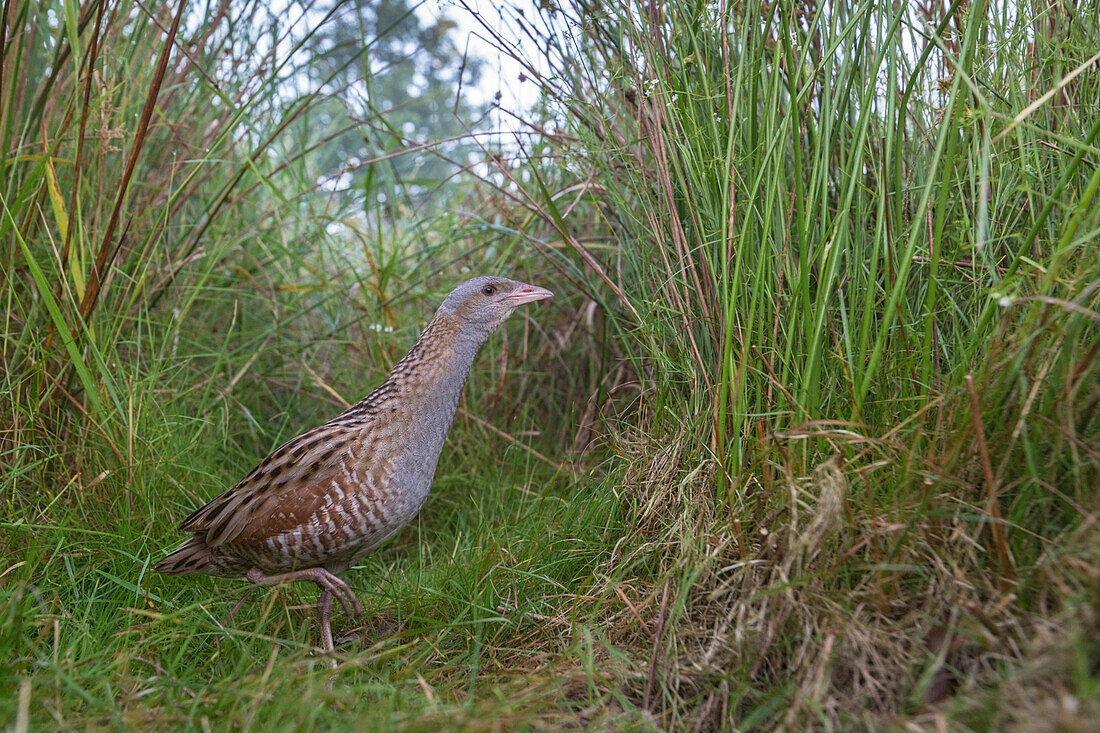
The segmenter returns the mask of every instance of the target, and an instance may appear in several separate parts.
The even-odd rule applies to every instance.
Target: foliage
[[[830,726],[907,712],[906,690],[922,690],[937,676],[935,664],[920,676],[921,659],[946,627],[957,643],[1007,655],[1032,624],[1047,624],[1051,553],[1076,553],[1098,505],[1100,270],[1097,146],[1099,135],[1096,8],[1034,13],[1027,5],[958,2],[934,16],[913,4],[699,3],[616,5],[582,1],[530,17],[550,68],[537,81],[565,126],[554,152],[570,157],[570,175],[526,181],[525,194],[589,268],[592,289],[615,292],[609,311],[647,389],[647,437],[628,431],[614,442],[622,454],[623,487],[645,541],[614,570],[619,583],[653,569],[654,547],[661,548],[657,574],[672,586],[668,632],[653,644],[667,676],[632,692],[669,727]],[[1075,598],[1096,568],[1089,562],[1068,597]],[[955,654],[949,663],[976,677],[977,669]],[[611,240],[605,258],[585,243]],[[960,589],[955,572],[972,579]]]
[[[405,4],[291,4],[277,16],[256,0],[224,0],[206,5],[9,0],[0,41],[0,219],[3,301],[0,478],[0,720],[42,728],[552,728],[578,724],[604,729],[1013,728],[1041,719],[1083,728],[1099,714],[1097,496],[1100,479],[1100,231],[1096,7],[955,2],[928,15],[914,4],[548,2],[507,19],[536,46],[506,44],[504,26],[485,26],[544,96],[512,154],[454,135],[477,128],[479,112],[456,97],[462,60],[446,23],[427,29]],[[176,523],[277,444],[367,391],[409,345],[441,293],[470,270],[502,272],[550,286],[559,297],[491,342],[473,375],[420,521],[347,576],[368,609],[366,628],[344,628],[336,674],[316,654],[311,588],[259,592],[228,622],[240,586],[225,580],[157,577],[149,566],[179,539]]]

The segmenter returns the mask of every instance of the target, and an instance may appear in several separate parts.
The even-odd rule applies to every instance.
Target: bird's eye
[[[492,296],[496,291],[496,287],[491,285],[486,285],[481,291],[487,296]]]

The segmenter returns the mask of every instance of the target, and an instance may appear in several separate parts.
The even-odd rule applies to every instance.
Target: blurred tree
[[[327,134],[337,134],[333,145],[326,145],[314,162],[322,176],[331,176],[333,190],[353,192],[359,189],[387,201],[415,199],[455,172],[455,165],[438,154],[463,165],[476,146],[461,136],[480,127],[486,111],[470,106],[467,93],[479,80],[481,61],[464,55],[455,38],[456,23],[444,17],[430,24],[415,12],[422,3],[411,4],[408,0],[335,0],[320,10],[332,16],[309,40],[311,87],[326,86],[332,95],[329,103],[311,114],[311,123],[331,130]],[[405,150],[411,151],[376,164],[362,165],[366,161]],[[432,150],[416,149],[422,144],[448,140]]]

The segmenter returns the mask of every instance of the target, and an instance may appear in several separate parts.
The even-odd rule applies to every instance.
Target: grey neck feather
[[[399,434],[403,437],[399,461],[405,466],[403,475],[411,492],[423,502],[434,476],[435,468],[455,414],[463,388],[478,352],[489,335],[484,330],[460,329],[456,332],[446,329],[433,333],[430,325],[405,359],[396,366],[390,380],[396,388],[395,398],[401,401]],[[433,365],[432,369],[424,368],[427,359],[445,359],[446,363]],[[442,341],[427,344],[423,341],[434,337]]]
[[[435,330],[437,319],[450,318],[450,314],[437,313],[409,354],[394,370],[393,379],[408,383],[409,391],[401,390],[410,407],[417,411],[417,421],[434,437],[438,435],[440,448],[455,414],[463,388],[480,348],[491,333],[477,324],[465,323],[456,331],[445,328]],[[418,382],[425,372],[422,362],[423,357],[447,359],[428,382]],[[446,339],[444,343],[422,344],[422,339]],[[408,361],[408,370],[401,368]]]
[[[493,329],[482,324],[465,324],[465,328],[453,329],[445,322],[452,317],[450,313],[437,313],[408,354],[395,365],[387,380],[363,399],[330,421],[329,425],[372,425],[377,415],[388,414],[405,426],[407,434],[426,433],[425,439],[440,447],[453,418],[466,380],[479,350]],[[444,358],[447,363],[431,365],[439,368],[429,368],[427,362]],[[401,415],[391,414],[394,409]]]

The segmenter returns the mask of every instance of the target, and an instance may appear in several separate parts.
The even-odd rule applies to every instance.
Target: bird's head
[[[501,277],[491,276],[481,276],[466,281],[457,286],[445,299],[439,310],[456,319],[463,331],[475,337],[487,338],[519,305],[553,297],[553,293],[546,289]]]

